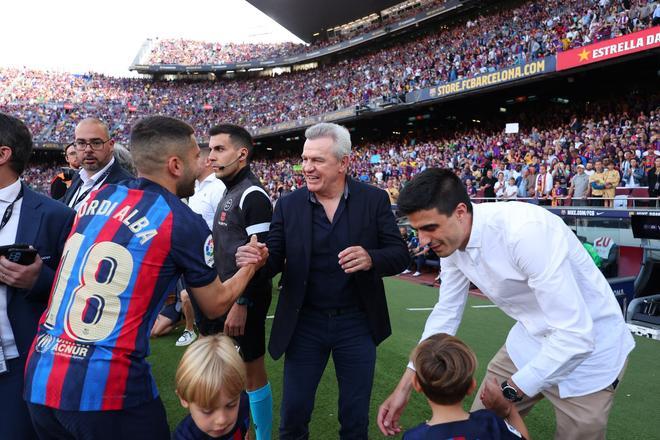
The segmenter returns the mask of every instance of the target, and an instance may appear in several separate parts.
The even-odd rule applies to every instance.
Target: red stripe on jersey
[[[155,286],[159,279],[160,270],[170,251],[173,220],[173,215],[171,211],[158,229],[158,234],[153,238],[135,282],[132,298],[124,320],[133,319],[144,320],[144,311],[147,310],[152,299]],[[124,354],[135,351],[136,341],[141,325],[127,325],[126,320],[114,347],[104,394],[108,396],[124,396],[131,362]],[[118,399],[105,399],[101,410],[113,410],[122,409],[123,402]]]
[[[49,374],[48,381],[46,387],[46,398],[45,405],[54,408],[59,408],[63,387],[70,361],[70,357],[62,356],[54,356],[53,365]],[[121,221],[115,220],[116,221],[108,220],[97,236],[94,242],[97,243],[105,241],[111,241],[114,236],[122,225]],[[117,207],[116,211],[122,207],[127,205],[134,206],[141,200],[143,192],[129,191],[128,195]],[[64,331],[59,337],[60,339],[73,342],[76,342],[67,335]],[[68,321],[63,324],[68,326]],[[41,320],[45,319],[45,313]]]

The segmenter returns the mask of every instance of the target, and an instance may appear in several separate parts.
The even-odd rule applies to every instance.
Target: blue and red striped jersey
[[[217,276],[213,263],[213,244],[210,231],[202,217],[194,213],[174,195],[159,185],[146,179],[136,179],[122,185],[106,185],[94,193],[79,209],[71,232],[66,243],[51,292],[48,308],[42,317],[26,364],[25,401],[64,410],[81,411],[115,410],[132,407],[152,400],[159,395],[146,358],[149,353],[149,334],[168,292],[172,291],[178,278],[182,275],[189,287],[208,286]]]

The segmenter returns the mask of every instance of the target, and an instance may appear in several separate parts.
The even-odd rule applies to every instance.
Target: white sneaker
[[[400,275],[405,275],[411,273],[411,270],[406,269],[405,271],[404,269],[403,273],[402,271]]]
[[[197,337],[197,336],[193,329],[193,331],[189,330],[185,330],[181,336],[178,339],[175,344],[177,346],[187,346],[191,344]]]
[[[421,276],[422,273],[418,271],[417,271],[411,276],[416,277]]]

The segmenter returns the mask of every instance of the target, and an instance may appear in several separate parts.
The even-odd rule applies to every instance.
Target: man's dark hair
[[[186,149],[192,147],[191,137],[194,133],[194,129],[188,124],[178,119],[165,116],[150,116],[139,120],[131,130],[130,141],[130,149],[136,167],[140,172],[151,173],[160,168],[170,155],[179,155],[184,154]]]
[[[221,134],[228,134],[231,141],[235,147],[242,148],[246,148],[248,151],[247,161],[251,159],[253,152],[253,139],[249,132],[244,128],[240,126],[232,124],[220,124],[211,128],[209,132],[209,136],[215,136]]]
[[[26,167],[32,152],[33,144],[31,133],[25,124],[20,120],[4,113],[0,113],[0,146],[6,146],[12,149],[12,154],[9,163],[10,168],[20,176]]]
[[[465,187],[458,176],[450,169],[431,168],[424,171],[416,176],[403,188],[397,201],[398,209],[402,214],[407,215],[422,210],[430,210],[434,208],[440,213],[449,217],[460,203],[464,203],[469,213],[472,213],[472,206]]]

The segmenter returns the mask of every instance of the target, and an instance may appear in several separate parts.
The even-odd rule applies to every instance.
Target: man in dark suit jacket
[[[4,210],[3,220],[0,224],[0,245],[19,243],[32,245],[38,252],[33,264],[22,265],[11,262],[5,257],[0,257],[0,336],[4,353],[0,358],[0,363],[4,359],[6,370],[0,374],[0,439],[31,439],[36,437],[23,396],[23,374],[26,357],[37,330],[38,321],[47,304],[55,271],[59,263],[63,247],[74,218],[74,212],[61,203],[36,193],[18,179],[27,164],[32,148],[31,135],[23,123],[16,118],[0,113],[0,211]]]
[[[117,183],[134,177],[123,168],[114,157],[114,140],[110,137],[108,128],[103,122],[95,118],[88,118],[80,122],[75,128],[75,139],[73,144],[77,152],[81,167],[80,171],[73,179],[63,198],[63,202],[68,206],[75,209],[86,200],[91,192],[98,189],[104,184]]]
[[[280,429],[280,439],[307,438],[316,389],[331,353],[338,377],[340,437],[366,439],[368,434],[368,413],[376,355],[376,346],[391,334],[390,325],[382,277],[398,274],[407,267],[409,260],[407,248],[399,233],[386,192],[373,186],[355,181],[347,177],[351,144],[349,132],[339,125],[323,123],[308,128],[303,153],[303,171],[308,185],[279,200],[275,209],[267,242],[270,254],[266,267],[270,276],[283,271],[284,282],[276,310],[269,346],[270,353],[276,359],[285,354],[284,374]],[[240,247],[237,256],[238,264],[245,264],[253,254],[247,247]]]

